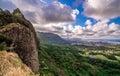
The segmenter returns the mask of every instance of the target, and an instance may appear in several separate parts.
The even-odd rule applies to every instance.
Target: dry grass
[[[0,51],[0,76],[38,76],[40,75],[36,75],[30,70],[32,69],[30,69],[24,64],[22,62],[16,53],[10,53],[9,51],[9,53],[5,51]]]

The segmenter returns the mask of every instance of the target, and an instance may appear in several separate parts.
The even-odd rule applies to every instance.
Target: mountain
[[[3,48],[4,49],[8,51],[9,52],[13,52],[17,53],[25,65],[26,64],[34,73],[38,73],[39,69],[39,61],[38,56],[37,39],[35,31],[31,23],[26,19],[25,18],[24,16],[18,8],[14,10],[13,13],[10,13],[10,12],[6,10],[4,11],[5,10],[0,10],[0,37],[1,41],[0,39],[0,44]]]
[[[62,44],[68,44],[70,42],[68,42],[56,34],[51,33],[37,32],[37,35],[40,40],[41,40],[41,44],[42,42],[45,43],[49,43]]]
[[[107,46],[120,44],[120,39],[71,39],[67,40],[72,44],[70,45],[79,45],[92,46]]]

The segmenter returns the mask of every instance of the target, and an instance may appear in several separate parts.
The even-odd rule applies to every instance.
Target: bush
[[[3,45],[1,43],[0,45],[0,51],[4,50],[3,49]]]
[[[1,43],[5,42],[7,46],[10,46],[11,45],[13,40],[11,38],[1,35],[0,36],[0,43]]]

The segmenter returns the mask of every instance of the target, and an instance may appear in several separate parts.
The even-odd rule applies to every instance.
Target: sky
[[[63,38],[74,38],[93,39],[116,39],[114,38],[120,39],[120,0],[0,0],[0,8],[7,10],[13,11],[15,8],[19,8],[28,20],[30,20],[35,28],[36,31],[44,32],[48,32],[57,34]]]

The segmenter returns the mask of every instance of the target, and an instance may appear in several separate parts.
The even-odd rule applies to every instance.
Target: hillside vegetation
[[[69,44],[69,42],[63,39],[59,36],[55,34],[51,33],[37,32],[37,35],[40,40],[41,38],[40,43],[50,43],[63,44]]]
[[[64,44],[48,43],[46,42],[41,44],[43,49],[39,50],[39,56],[41,67],[40,65],[41,69],[40,70],[41,76],[120,76],[120,45],[102,46],[97,46],[99,47],[93,46],[73,46],[68,44]],[[43,40],[45,39],[40,39]]]

